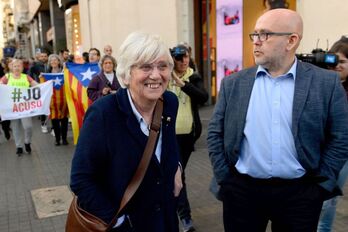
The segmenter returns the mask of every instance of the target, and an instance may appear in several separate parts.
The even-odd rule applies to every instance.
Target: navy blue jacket
[[[140,161],[148,138],[142,132],[130,105],[126,89],[119,89],[117,93],[99,99],[87,110],[72,163],[71,176],[71,190],[77,195],[80,206],[84,209],[109,223],[118,210],[122,196]],[[178,231],[178,224],[176,212],[176,199],[173,192],[174,188],[174,178],[179,164],[179,156],[175,134],[175,123],[178,105],[177,97],[169,92],[165,92],[162,126],[162,145],[161,164],[154,154],[143,181],[136,193],[123,211],[129,216],[136,231],[167,232]]]

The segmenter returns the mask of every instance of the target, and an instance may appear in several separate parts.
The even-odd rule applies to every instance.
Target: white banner
[[[0,84],[0,115],[2,120],[9,120],[30,117],[38,115],[50,115],[50,104],[51,98],[53,91],[53,83],[51,80],[33,87],[29,88],[21,88],[5,85]]]

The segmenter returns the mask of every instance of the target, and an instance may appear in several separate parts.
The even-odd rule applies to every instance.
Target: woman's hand
[[[185,82],[183,81],[173,72],[172,78],[173,78],[175,85],[181,88],[181,87],[185,86]]]
[[[108,93],[112,90],[110,89],[112,88],[107,87],[103,88],[102,93],[104,95],[110,94]]]
[[[176,171],[174,182],[174,196],[177,197],[178,197],[181,190],[183,186],[182,181],[182,175],[181,168],[182,167],[178,166],[177,173]]]

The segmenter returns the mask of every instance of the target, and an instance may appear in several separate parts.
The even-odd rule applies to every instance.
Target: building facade
[[[187,42],[192,48],[193,53],[199,72],[203,74],[204,83],[213,98],[217,98],[218,90],[218,82],[217,67],[219,66],[218,53],[231,43],[235,44],[237,40],[230,42],[221,49],[218,42],[219,36],[217,21],[221,14],[221,4],[225,7],[228,20],[233,20],[235,15],[239,15],[241,27],[238,41],[243,41],[237,46],[242,47],[241,57],[242,61],[238,66],[239,70],[253,65],[252,45],[247,35],[252,32],[256,19],[268,8],[267,0],[129,0],[7,0],[0,0],[2,9],[3,33],[4,46],[16,48],[16,57],[33,57],[38,49],[44,48],[57,54],[62,48],[68,48],[77,58],[94,46],[102,51],[105,45],[112,45],[115,57],[122,42],[128,34],[134,31],[141,31],[158,34],[166,41],[170,48],[181,42]],[[328,48],[342,35],[348,35],[344,18],[348,9],[348,4],[342,4],[342,0],[332,0],[328,5],[326,0],[271,0],[272,3],[278,2],[299,12],[304,20],[304,36],[298,52],[308,53],[317,46],[324,49]],[[241,6],[240,10],[232,12],[238,2]],[[235,49],[227,53],[236,53]],[[227,11],[232,8],[231,15]]]

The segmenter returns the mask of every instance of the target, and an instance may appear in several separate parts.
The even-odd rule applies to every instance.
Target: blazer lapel
[[[297,134],[299,119],[302,112],[304,108],[305,104],[308,94],[310,86],[311,80],[312,82],[312,76],[308,69],[304,67],[300,61],[298,61],[296,73],[296,76],[294,92],[293,106],[292,117],[292,132],[294,136]]]
[[[121,89],[116,93],[118,102],[120,107],[120,110],[125,114],[127,118],[126,125],[128,130],[131,135],[141,146],[141,147],[145,147],[146,141],[147,143],[147,138],[143,133],[140,128],[140,126],[133,112],[128,98],[127,89],[122,89]]]
[[[165,170],[165,166],[167,162],[166,162],[169,157],[169,156],[173,154],[168,148],[168,146],[165,141],[171,141],[168,139],[170,136],[170,126],[175,126],[174,122],[172,120],[168,120],[170,114],[169,111],[173,109],[169,109],[169,105],[166,103],[166,99],[164,96],[163,108],[161,124],[162,141],[161,154],[161,161],[160,163],[155,155],[154,154],[153,158],[155,162],[163,173],[163,170]],[[159,139],[159,134],[158,137]]]

